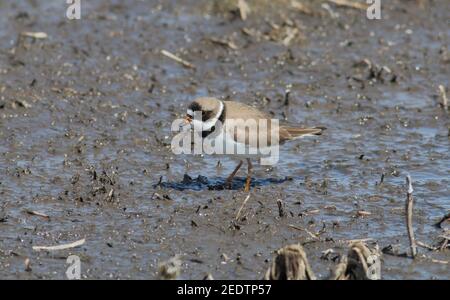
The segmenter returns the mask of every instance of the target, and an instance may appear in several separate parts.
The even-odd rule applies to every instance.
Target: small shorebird
[[[322,127],[304,128],[295,125],[291,125],[274,123],[272,118],[267,114],[253,107],[234,101],[224,101],[211,97],[203,97],[195,100],[188,106],[185,123],[197,128],[200,128],[203,139],[214,138],[222,139],[226,144],[228,142],[239,148],[246,150],[257,144],[257,151],[264,147],[278,147],[280,144],[306,136],[321,135],[326,128]],[[256,130],[252,132],[249,128],[231,126],[235,120],[242,120],[245,122],[251,120],[258,122],[263,121],[268,125],[263,129],[270,133],[266,135],[268,140],[262,146],[262,141],[259,140],[259,133],[261,126],[257,125]],[[250,191],[250,186],[252,174],[252,165],[250,155],[244,155],[247,161],[248,169],[245,187],[246,192]],[[240,155],[241,159],[239,163],[231,174],[226,179],[225,187],[231,188],[233,179],[236,174],[243,164],[242,155]],[[270,134],[276,129],[276,140],[269,140]],[[256,139],[256,144],[250,143],[252,138]],[[201,118],[197,119],[197,114],[201,114]],[[230,155],[229,152],[224,154]]]

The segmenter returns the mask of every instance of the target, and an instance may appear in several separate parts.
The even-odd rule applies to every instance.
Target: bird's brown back
[[[253,118],[257,123],[258,127],[258,135],[259,133],[259,121],[263,119],[267,120],[267,128],[270,132],[271,128],[271,122],[272,118],[270,115],[255,108],[242,103],[231,101],[224,101],[226,112],[226,119],[231,119],[247,121]],[[279,124],[279,143],[281,144],[287,141],[292,140],[298,138],[302,136],[311,135],[320,135],[325,128],[303,128],[299,126],[293,125],[287,125]],[[247,137],[245,138],[247,145],[249,140],[248,135],[248,130],[247,133],[237,131],[230,132],[236,142],[237,140],[237,135],[244,135]],[[272,144],[270,140],[268,140],[268,145]]]

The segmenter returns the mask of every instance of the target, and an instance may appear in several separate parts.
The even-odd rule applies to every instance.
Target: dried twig
[[[46,214],[41,212],[29,210],[26,210],[26,213],[32,215],[38,216],[49,220],[51,218]]]
[[[235,218],[236,221],[238,221],[241,214],[241,212],[243,208],[249,199],[250,198],[250,194],[249,193],[243,202],[237,213],[236,217]]]
[[[434,263],[445,264],[449,264],[450,262],[450,261],[442,260],[435,259],[426,255],[421,255],[421,257],[426,259]]]
[[[434,259],[430,258],[431,262],[435,263],[444,264],[449,264],[450,262],[448,261]]]
[[[442,236],[438,236],[443,240],[440,241],[438,245],[438,249],[439,251],[443,251],[445,249],[449,246],[450,236],[444,235],[440,235]]]
[[[246,2],[245,0],[238,0],[238,6],[241,19],[245,21],[246,20],[248,15],[250,12],[250,8]]]
[[[441,104],[445,111],[448,111],[448,99],[446,93],[445,87],[443,85],[439,85],[439,89],[441,98],[442,98],[442,102]]]
[[[285,217],[286,215],[284,208],[284,204],[282,200],[280,199],[278,199],[277,202],[279,214],[279,217]]]
[[[308,230],[294,225],[287,225],[291,228],[301,231],[305,232],[313,238],[313,239],[320,240],[319,236],[316,234],[315,234]]]
[[[238,46],[231,41],[226,41],[228,40],[215,38],[211,37],[213,38],[208,38],[208,40],[215,44],[216,44],[227,47],[233,50],[237,50],[238,48]]]
[[[343,243],[350,244],[361,242],[363,243],[371,241],[375,241],[374,240],[373,238],[365,238],[361,239],[357,239],[347,240],[342,240]]]
[[[44,250],[48,251],[52,251],[68,249],[77,247],[82,245],[85,243],[85,239],[82,239],[71,243],[58,245],[54,246],[33,246],[32,249],[38,251]]]
[[[420,241],[416,241],[417,246],[428,249],[428,250],[435,251],[439,250],[439,248],[437,247],[432,246],[428,244],[424,243]]]
[[[308,15],[312,15],[313,13],[313,11],[307,6],[303,3],[299,2],[295,0],[294,0],[292,1],[291,2],[291,7],[299,11],[300,12]]]
[[[414,232],[412,224],[413,206],[413,196],[412,198],[413,189],[412,185],[411,178],[408,174],[406,178],[407,186],[408,190],[407,191],[407,196],[405,209],[406,213],[406,218],[407,230],[410,243],[411,251],[413,258],[416,257],[417,253],[416,240],[415,242]]]
[[[347,7],[356,9],[367,10],[368,6],[367,4],[357,2],[348,0],[328,0],[328,2],[330,2],[338,6]]]
[[[43,32],[21,32],[20,35],[25,37],[29,37],[37,39],[44,39],[48,37],[47,33]]]
[[[161,54],[162,54],[167,57],[179,63],[188,68],[190,68],[194,69],[197,67],[191,63],[181,58],[166,50],[161,50]]]

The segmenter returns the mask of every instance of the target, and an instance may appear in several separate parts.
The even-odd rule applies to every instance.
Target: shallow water
[[[97,1],[85,4],[81,21],[64,20],[65,5],[50,1],[40,2],[34,8],[26,2],[4,1],[0,4],[0,62],[0,228],[0,278],[65,278],[66,256],[74,253],[81,257],[83,278],[156,278],[158,263],[179,253],[183,261],[182,279],[200,279],[209,272],[217,279],[261,279],[275,250],[290,243],[303,243],[313,269],[323,279],[335,262],[321,259],[321,251],[332,248],[341,255],[348,250],[337,241],[373,237],[380,246],[399,245],[403,252],[409,249],[404,221],[405,177],[409,173],[413,179],[415,203],[414,227],[419,240],[433,245],[444,232],[433,225],[450,210],[450,161],[449,116],[439,105],[438,84],[449,87],[450,67],[441,49],[449,52],[450,28],[446,25],[450,4],[445,0],[429,2],[422,8],[397,0],[384,7],[383,21],[367,21],[361,11],[334,8],[341,17],[332,19],[317,3],[312,6],[323,15],[307,16],[282,6],[274,11],[260,6],[245,22],[217,10],[206,1],[127,1]],[[231,190],[217,189],[236,165],[236,161],[224,157],[176,156],[170,152],[170,122],[183,114],[188,102],[201,95],[229,98],[255,106],[280,118],[310,126],[327,126],[325,135],[290,143],[282,146],[279,164],[271,168],[255,164],[253,188],[238,228],[233,220],[246,195],[242,190],[245,173],[241,170]],[[419,249],[427,258],[412,259],[383,255],[382,274],[385,279],[450,279],[448,266],[430,259],[449,261],[449,251],[435,252]],[[295,38],[289,47],[263,37],[272,30],[270,22],[281,25],[287,17],[299,26],[303,38]],[[368,69],[354,64],[366,58],[377,65],[389,67],[397,77],[396,83],[389,82],[390,74],[381,80],[367,80]],[[86,237],[86,243],[78,248],[52,253],[32,251],[32,246],[70,242]],[[25,39],[11,55],[20,31],[44,31],[50,36],[43,40]],[[162,49],[176,53],[197,66],[196,70],[187,69],[159,54]],[[326,229],[319,242],[288,225],[295,225],[317,233],[324,225]],[[210,42],[209,38],[231,38],[239,49],[235,50]],[[278,216],[277,198],[283,200],[288,216],[282,219]],[[285,88],[292,86],[289,106],[283,106]],[[26,210],[40,211],[50,216],[50,220],[27,214]],[[242,33],[243,26],[261,32],[251,36]],[[31,259],[32,272],[24,272],[24,259]],[[357,217],[359,210],[369,211],[371,216]],[[193,179],[183,182],[186,173]],[[231,259],[223,262],[223,252]]]

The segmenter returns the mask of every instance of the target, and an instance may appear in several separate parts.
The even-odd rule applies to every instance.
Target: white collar
[[[217,122],[222,114],[224,109],[224,105],[222,101],[219,101],[220,105],[220,107],[218,111],[214,117],[204,122],[203,121],[195,120],[195,117],[193,121],[195,127],[197,128],[201,128],[202,131],[209,131]]]

